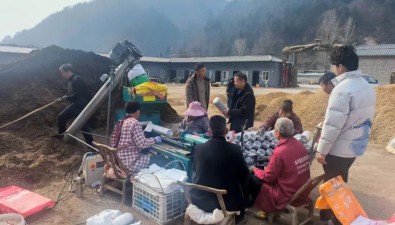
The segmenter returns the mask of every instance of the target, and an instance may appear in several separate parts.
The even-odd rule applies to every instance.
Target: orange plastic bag
[[[362,216],[367,217],[365,212],[351,191],[343,180],[341,175],[326,182],[319,186],[319,191],[321,195],[317,200],[316,204],[316,208],[323,209],[328,209],[328,205],[331,210],[332,210],[339,221],[344,225],[350,225],[358,216]]]

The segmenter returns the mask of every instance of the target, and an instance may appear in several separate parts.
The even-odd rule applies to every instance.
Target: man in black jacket
[[[58,123],[59,134],[52,137],[58,138],[62,138],[63,134],[66,130],[66,125],[68,120],[77,117],[82,111],[89,102],[92,97],[89,93],[87,86],[80,76],[75,73],[73,68],[71,64],[63,64],[59,69],[61,73],[62,77],[68,79],[68,93],[59,100],[64,101],[68,100],[71,104],[62,111],[57,117]],[[83,135],[87,144],[92,145],[93,140],[88,124],[85,124],[80,130],[84,132]]]
[[[227,100],[227,105],[229,109],[231,107],[232,99],[235,93],[236,88],[235,87],[234,82],[234,78],[230,78],[229,80],[229,84],[228,82],[226,90]]]
[[[225,136],[227,134],[226,119],[221,116],[217,115],[210,118],[209,131],[213,138],[203,144],[195,146],[195,160],[194,167],[195,175],[193,178],[193,183],[219,189],[224,189],[228,192],[224,197],[225,206],[228,211],[241,211],[241,215],[236,217],[236,222],[240,221],[244,218],[245,206],[245,202],[242,193],[242,188],[244,188],[249,176],[249,171],[243,157],[242,152],[239,146],[226,141]],[[220,209],[219,203],[215,194],[202,191],[195,189],[191,189],[191,195],[192,203],[202,210],[211,213],[215,208]]]
[[[255,99],[254,93],[252,88],[247,82],[247,78],[246,74],[240,72],[240,73],[235,74],[234,79],[234,84],[238,91],[233,97],[230,109],[222,112],[224,116],[229,117],[230,129],[235,131],[236,133],[241,132],[242,126],[246,125],[246,129],[252,127],[254,123]]]

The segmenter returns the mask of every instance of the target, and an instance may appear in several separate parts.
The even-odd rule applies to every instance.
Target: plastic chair
[[[308,180],[293,196],[290,201],[282,212],[270,214],[268,219],[270,223],[273,223],[275,216],[279,215],[280,217],[285,213],[289,212],[291,214],[292,218],[292,225],[303,225],[313,220],[314,213],[314,209],[315,205],[313,200],[309,196],[311,191],[320,183],[321,183],[324,178],[324,174],[321,175]],[[300,224],[298,221],[298,213],[297,209],[302,209],[300,208],[307,209],[308,209],[308,218],[303,221]],[[302,194],[307,197],[305,199],[301,199]]]
[[[216,194],[222,211],[224,215],[224,219],[218,223],[216,224],[221,225],[235,225],[235,216],[240,214],[240,211],[227,211],[226,208],[223,198],[223,196],[228,192],[225,190],[217,189],[204,186],[190,183],[186,183],[181,181],[176,182],[182,186],[185,194],[185,197],[189,205],[192,204],[189,188],[190,189],[192,188]],[[191,219],[190,217],[186,212],[184,220],[184,225],[190,225]]]
[[[132,190],[132,186],[129,180],[131,174],[129,174],[127,169],[120,159],[117,154],[118,149],[113,148],[106,145],[100,144],[93,141],[93,145],[98,149],[101,156],[102,156],[103,160],[107,166],[110,166],[113,170],[116,178],[111,177],[105,172],[104,172],[101,183],[100,191],[100,195],[104,194],[106,190],[108,190],[121,195],[122,197],[122,203],[125,204],[127,197],[127,192]],[[114,185],[110,184],[115,182],[122,184],[120,188],[118,188]],[[126,177],[120,174],[119,170],[126,172]]]

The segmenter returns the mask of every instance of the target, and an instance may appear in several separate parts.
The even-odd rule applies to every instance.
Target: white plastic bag
[[[389,142],[389,143],[386,148],[388,152],[393,153],[391,154],[395,154],[395,138],[393,139]]]
[[[7,225],[11,224],[16,225],[25,225],[25,221],[22,215],[14,213],[8,213],[6,214],[1,214],[0,217],[0,225]]]
[[[107,209],[87,219],[87,225],[111,225],[115,217],[119,216],[122,214],[120,210],[117,210]]]
[[[351,224],[352,225],[386,225],[387,223],[383,221],[378,221],[372,220],[368,218],[362,216],[358,216]]]
[[[112,223],[112,225],[129,225],[133,220],[133,215],[129,213],[123,213],[123,214],[116,217],[115,218]]]

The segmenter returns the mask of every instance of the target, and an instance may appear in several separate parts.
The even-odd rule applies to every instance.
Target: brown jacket
[[[201,102],[199,99],[198,89],[197,84],[197,77],[196,73],[195,73],[191,75],[191,76],[186,82],[186,106],[189,107],[189,104],[194,101],[198,101]],[[210,93],[210,83],[208,78],[206,76],[205,81],[205,95],[207,106],[206,108],[208,109]]]
[[[273,129],[278,118],[280,118],[278,111],[271,116],[267,118],[265,122],[260,126],[266,129],[264,130]],[[294,113],[293,112],[289,118],[293,123],[294,125],[294,134],[298,134],[303,133],[303,129],[300,118]]]

